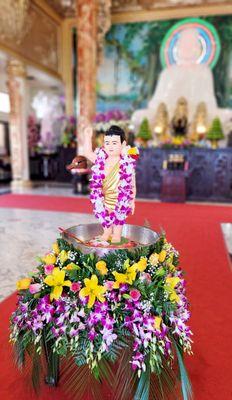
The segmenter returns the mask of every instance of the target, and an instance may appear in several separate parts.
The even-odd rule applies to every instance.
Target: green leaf
[[[113,385],[112,387],[113,391],[113,395],[111,400],[128,400],[128,398],[132,398],[133,393],[134,393],[137,381],[137,375],[132,369],[130,365],[130,361],[132,356],[132,349],[131,340],[129,339],[127,340],[128,346],[122,352],[121,350],[120,356],[115,365],[115,369],[116,373],[114,374]]]
[[[24,366],[25,362],[25,348],[23,344],[23,339],[22,335],[19,335],[15,344],[14,343],[14,348],[15,360],[16,364],[20,369]]]
[[[185,367],[183,359],[180,351],[178,347],[178,345],[174,340],[174,346],[176,350],[178,361],[180,375],[182,392],[184,400],[188,400],[192,398],[193,397],[192,388],[188,375],[187,371]]]
[[[150,366],[148,362],[146,362],[146,371],[143,371],[139,379],[137,388],[134,396],[134,400],[149,400],[150,379],[151,372],[150,371]]]
[[[127,294],[123,294],[122,297],[126,299],[130,299],[131,297],[131,296]]]

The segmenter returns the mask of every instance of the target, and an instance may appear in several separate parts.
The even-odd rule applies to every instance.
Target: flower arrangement
[[[103,131],[103,132],[107,131],[110,127],[112,125],[117,125],[121,127],[122,129],[126,129],[130,123],[130,119],[128,115],[124,112],[120,110],[114,109],[115,110],[110,110],[104,113],[97,113],[94,119],[94,126],[97,132]]]
[[[64,125],[63,130],[60,141],[61,145],[66,148],[71,148],[69,147],[75,148],[76,146],[76,139],[77,135],[76,132],[76,128],[77,122],[75,117],[73,116],[63,116],[63,117],[59,119],[63,124]]]
[[[164,141],[159,144],[159,147],[164,148],[186,148],[193,147],[194,145],[194,143],[188,139],[182,136],[177,136],[175,137],[171,137],[171,138]]]
[[[11,339],[18,353],[18,363],[22,365],[26,351],[34,355],[33,368],[45,353],[50,375],[57,378],[58,359],[66,359],[70,356],[70,361],[66,368],[70,367],[65,382],[70,388],[71,382],[78,390],[78,399],[85,399],[86,389],[90,390],[94,399],[103,398],[94,392],[95,383],[101,386],[102,379],[107,382],[112,393],[111,399],[118,399],[122,400],[130,398],[145,400],[149,400],[149,391],[152,398],[161,399],[166,390],[173,393],[176,387],[176,383],[180,376],[183,396],[185,400],[191,398],[191,390],[182,356],[183,351],[191,354],[191,332],[187,324],[190,315],[185,290],[185,281],[181,270],[178,265],[179,254],[162,234],[154,245],[142,247],[133,252],[126,250],[119,250],[110,253],[99,259],[95,253],[85,254],[62,239],[58,239],[53,245],[52,251],[42,258],[38,267],[28,278],[21,279],[17,284],[19,295],[18,306],[11,319]],[[179,372],[175,371],[175,359],[179,366]],[[78,368],[73,372],[73,364]]]
[[[39,133],[40,128],[38,122],[37,124],[36,118],[33,113],[30,115],[29,115],[27,123],[28,133],[28,146],[30,155],[34,156],[38,149],[38,145],[40,138],[40,131]]]
[[[94,207],[94,213],[103,227],[108,227],[113,224],[118,225],[123,225],[127,216],[131,213],[131,202],[133,198],[132,183],[133,174],[135,167],[135,161],[138,156],[138,152],[136,148],[129,148],[126,153],[121,155],[119,168],[120,182],[118,189],[118,200],[114,211],[109,212],[104,205],[104,197],[102,189],[103,185],[103,181],[105,177],[104,170],[105,161],[108,156],[102,147],[101,148],[96,149],[97,158],[92,168],[92,176],[90,184],[91,192],[90,199]]]

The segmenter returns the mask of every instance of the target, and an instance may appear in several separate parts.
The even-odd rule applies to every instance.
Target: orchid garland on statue
[[[58,239],[51,252],[41,259],[41,263],[29,278],[24,278],[17,283],[19,294],[18,306],[11,319],[11,340],[20,351],[20,360],[24,359],[23,354],[34,346],[37,357],[50,347],[52,357],[64,358],[71,355],[78,368],[88,366],[86,373],[91,373],[97,380],[108,379],[112,392],[111,399],[116,399],[116,393],[121,400],[130,392],[134,399],[149,399],[149,390],[155,390],[155,398],[159,399],[163,395],[162,378],[166,379],[174,373],[173,362],[177,356],[179,364],[184,399],[189,399],[190,392],[182,358],[182,351],[191,354],[191,332],[187,324],[190,315],[185,290],[185,282],[182,271],[178,266],[178,253],[163,235],[153,245],[140,248],[134,253],[127,250],[118,250],[99,259],[95,254],[84,254],[62,239]],[[76,373],[71,377],[79,389],[78,398],[84,399],[85,389],[81,392],[81,385],[86,389],[86,378],[80,385],[81,374]],[[120,388],[111,364],[118,363],[118,370],[125,369],[121,377]],[[170,391],[174,389],[178,373],[172,383]],[[152,380],[158,378],[158,386],[152,385]],[[129,351],[127,361],[120,358]],[[98,153],[104,157],[102,151]],[[121,392],[123,386],[125,394]]]
[[[114,211],[108,211],[104,203],[104,197],[102,189],[103,185],[103,181],[105,177],[104,173],[105,161],[108,157],[103,147],[96,150],[97,156],[95,163],[92,168],[92,176],[90,186],[91,190],[90,199],[94,207],[94,213],[103,227],[108,227],[112,225],[123,225],[127,216],[131,213],[131,202],[133,198],[132,183],[133,173],[135,169],[135,161],[138,156],[138,150],[135,148],[129,148],[126,154],[122,154],[120,158],[120,164],[119,168],[120,182],[118,189],[118,199]]]

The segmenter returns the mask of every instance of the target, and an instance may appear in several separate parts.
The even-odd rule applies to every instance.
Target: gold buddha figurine
[[[159,142],[162,142],[168,139],[169,137],[168,130],[169,126],[169,122],[168,111],[165,103],[161,102],[158,107],[157,110],[155,118],[154,129],[154,133],[155,133],[157,137]]]
[[[190,135],[191,140],[196,142],[201,140],[204,139],[208,128],[208,115],[207,108],[205,102],[200,102],[197,106],[197,107],[193,120],[191,127],[191,137]]]
[[[178,99],[175,111],[171,123],[171,127],[172,135],[175,136],[186,136],[188,131],[188,109],[187,100],[183,97],[182,97]]]

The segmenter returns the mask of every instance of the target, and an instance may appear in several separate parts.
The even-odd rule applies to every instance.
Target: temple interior
[[[92,162],[87,161],[82,169],[67,169],[74,157],[83,155],[85,133],[80,120],[84,118],[92,125],[94,134],[92,142],[93,150],[104,145],[104,135],[112,125],[117,125],[125,131],[127,145],[138,148],[139,157],[136,163],[136,192],[135,213],[129,217],[129,223],[151,227],[158,232],[164,230],[183,254],[184,263],[188,265],[190,296],[195,315],[204,312],[207,320],[212,319],[214,326],[223,325],[225,320],[219,315],[224,306],[221,299],[212,310],[208,304],[216,300],[219,291],[228,290],[231,283],[232,253],[232,0],[0,0],[0,251],[2,262],[2,278],[0,288],[1,305],[16,291],[15,282],[34,268],[35,257],[47,252],[51,243],[55,240],[61,228],[96,222],[89,199]],[[190,368],[196,400],[230,400],[231,392],[221,376],[223,370],[231,371],[228,360],[219,353],[216,367],[201,352],[200,345],[196,337],[196,365]],[[7,395],[9,387],[0,384],[0,397],[5,400],[13,399],[17,394]],[[207,324],[198,332],[197,317],[194,329],[205,339]],[[231,339],[228,335],[230,320],[225,339],[231,353]],[[199,281],[204,282],[204,297],[198,288]],[[30,399],[18,391],[18,400]],[[211,269],[215,287],[210,288],[211,280],[209,273]],[[206,292],[210,301],[201,307]],[[206,371],[200,378],[197,373],[200,367]],[[214,342],[223,341],[223,337],[216,337]],[[200,305],[194,305],[195,295]]]

